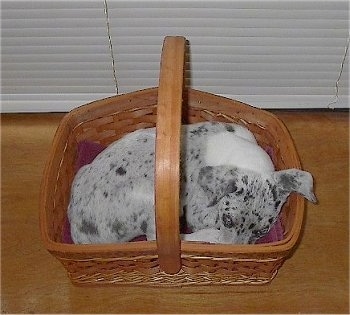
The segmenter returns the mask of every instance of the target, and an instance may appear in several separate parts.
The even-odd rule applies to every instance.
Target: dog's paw
[[[220,243],[220,230],[213,228],[207,228],[192,233],[190,234],[181,234],[181,239],[185,241],[193,241],[209,243]]]

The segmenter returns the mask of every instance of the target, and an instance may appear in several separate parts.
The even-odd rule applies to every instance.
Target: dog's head
[[[219,214],[220,230],[222,230],[223,242],[241,244],[253,243],[268,232],[277,219],[282,207],[290,193],[295,192],[300,194],[312,202],[317,202],[313,190],[313,179],[310,173],[296,169],[291,169],[262,174],[228,166],[208,166],[202,168],[199,173],[198,182],[200,186],[204,191],[209,200],[208,207],[217,207]]]

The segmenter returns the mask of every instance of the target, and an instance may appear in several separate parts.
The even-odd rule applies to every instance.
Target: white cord
[[[349,42],[350,38],[348,36],[347,43],[347,44],[345,48],[345,51],[341,65],[339,75],[336,81],[335,86],[335,99],[331,102],[328,104],[328,108],[330,108],[334,109],[334,106],[330,106],[338,102],[339,98],[339,84],[344,67],[345,62],[349,47]]]
[[[116,73],[115,61],[114,57],[112,41],[110,31],[110,27],[108,11],[107,0],[104,0],[104,9],[106,20],[107,32],[109,43],[110,52],[111,56],[112,64],[113,78],[114,78],[116,94],[119,94],[119,88]]]

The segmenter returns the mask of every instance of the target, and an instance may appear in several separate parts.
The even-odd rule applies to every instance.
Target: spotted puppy
[[[269,156],[257,143],[252,133],[243,127],[232,123],[207,122],[182,126],[180,167],[181,165],[180,209],[193,233],[181,236],[184,240],[242,244],[253,243],[260,237],[267,233],[276,220],[283,204],[291,192],[300,193],[309,200],[315,202],[312,176],[307,172],[295,169],[275,172]],[[154,205],[154,174],[155,128],[136,131],[125,136],[112,144],[96,157],[94,161],[80,169],[73,182],[68,214],[73,242],[80,244],[127,242],[140,235],[146,235],[148,240],[156,239]]]

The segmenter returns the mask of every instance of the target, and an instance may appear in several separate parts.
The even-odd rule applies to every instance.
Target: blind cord
[[[108,38],[109,44],[109,48],[111,56],[112,66],[113,78],[114,78],[116,94],[119,94],[119,87],[117,78],[116,73],[115,60],[114,56],[113,47],[110,30],[110,25],[109,20],[108,9],[107,0],[104,0],[104,9],[106,21],[107,31]]]
[[[334,106],[331,106],[337,103],[339,99],[339,84],[343,71],[345,62],[349,47],[349,40],[350,38],[348,36],[347,43],[347,44],[345,48],[345,52],[341,63],[339,75],[336,81],[335,86],[335,93],[334,100],[328,104],[328,108],[334,109]]]

